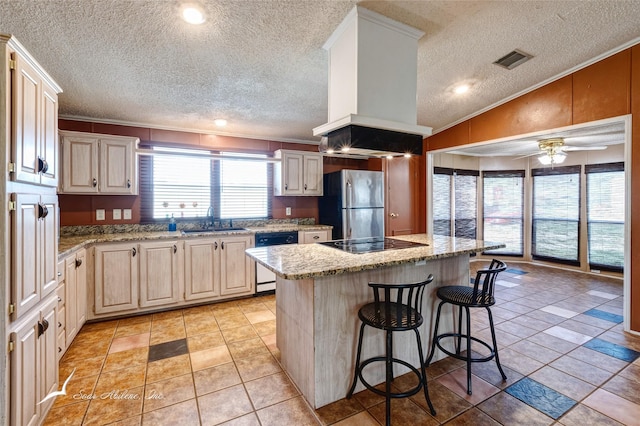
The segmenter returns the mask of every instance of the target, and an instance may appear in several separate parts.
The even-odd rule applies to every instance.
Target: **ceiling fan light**
[[[555,153],[551,158],[552,158],[552,163],[556,164],[560,164],[564,162],[567,156],[568,155],[562,152],[557,152],[559,153]]]
[[[552,161],[552,159],[549,155],[545,154],[544,154],[539,157],[538,158],[539,162],[544,165],[550,165]]]

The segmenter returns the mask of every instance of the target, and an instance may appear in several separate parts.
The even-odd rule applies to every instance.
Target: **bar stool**
[[[424,394],[432,415],[436,414],[428,394],[426,371],[420,335],[417,329],[424,322],[421,312],[425,287],[434,280],[431,273],[424,282],[408,284],[384,284],[368,283],[373,290],[374,301],[361,307],[358,313],[361,323],[353,383],[345,398],[350,399],[356,386],[358,377],[367,389],[386,398],[386,424],[391,425],[391,398],[404,398],[415,394],[424,388]],[[393,357],[393,343],[392,336],[393,332],[407,331],[414,330],[416,338],[420,363],[420,371],[408,362]],[[365,326],[369,326],[386,331],[386,355],[374,357],[360,362],[362,343]],[[391,392],[391,383],[393,379],[393,363],[398,363],[410,369],[418,377],[418,385],[414,388],[405,392]],[[362,374],[364,368],[370,363],[384,361],[386,366],[385,385],[384,392],[367,383]]]
[[[503,379],[507,379],[499,361],[498,352],[492,315],[490,307],[495,304],[494,292],[496,279],[499,273],[507,269],[507,265],[499,260],[493,259],[488,269],[477,271],[473,287],[461,285],[440,287],[437,291],[437,296],[441,300],[438,307],[430,354],[425,363],[429,365],[434,355],[436,346],[446,354],[455,358],[466,361],[467,367],[467,394],[472,395],[471,372],[471,362],[485,362],[495,358],[496,363]],[[470,316],[469,308],[483,308],[487,309],[493,346],[471,335]],[[444,303],[449,303],[459,307],[458,325],[459,332],[446,333],[438,335],[438,331],[441,309]],[[475,341],[490,350],[489,356],[472,357],[471,341]],[[440,340],[452,337],[457,339],[456,353],[452,353],[441,345]],[[462,317],[463,307],[466,314],[466,334],[462,333]],[[466,338],[466,355],[461,354],[461,339]]]

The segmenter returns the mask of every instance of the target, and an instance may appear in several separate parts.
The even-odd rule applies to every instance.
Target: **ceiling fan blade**
[[[521,156],[512,159],[515,160],[521,159],[525,158],[538,155],[542,155],[545,153],[543,152],[537,152],[533,153]]]
[[[604,150],[608,147],[604,146],[585,146],[581,147],[577,146],[564,146],[560,148],[563,151],[578,151],[599,150]]]

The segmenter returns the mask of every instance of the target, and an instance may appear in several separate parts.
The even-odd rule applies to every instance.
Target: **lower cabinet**
[[[331,229],[327,230],[307,231],[298,231],[298,244],[306,244],[324,242],[331,240]]]
[[[139,245],[135,242],[127,243],[99,244],[94,247],[95,262],[94,287],[95,289],[94,308],[95,314],[103,314],[129,311],[138,309],[138,259],[137,254]]]
[[[9,346],[11,391],[10,396],[10,425],[34,425],[42,422],[53,402],[53,398],[39,404],[44,397],[58,388],[57,325],[57,309],[58,303],[56,295],[50,295],[39,310],[37,309],[16,324],[14,332],[10,333],[10,342]]]
[[[236,236],[211,239],[185,240],[185,300],[197,300],[201,299],[249,294],[253,293],[253,282],[251,275],[251,262],[244,252],[253,245],[251,236],[241,237]]]
[[[93,248],[94,290],[93,298],[94,308],[90,318],[104,318],[110,316],[148,311],[155,308],[184,306],[194,302],[211,301],[254,294],[254,282],[252,262],[244,251],[253,246],[253,235],[235,235],[215,238],[190,238],[183,240],[134,241],[127,243],[110,243],[98,244]]]
[[[144,308],[172,304],[179,302],[183,292],[183,279],[182,268],[184,251],[182,242],[176,240],[172,241],[144,242],[139,244],[140,257],[139,262],[140,307]]]
[[[58,358],[61,358],[64,353],[84,324],[87,319],[87,272],[86,249],[80,249],[66,257],[58,263],[58,287],[56,292],[58,301],[57,340],[57,344]]]

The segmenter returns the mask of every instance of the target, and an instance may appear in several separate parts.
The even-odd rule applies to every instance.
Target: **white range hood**
[[[388,140],[393,152],[398,153],[400,145],[394,146],[392,142],[394,136],[411,136],[413,140],[431,135],[432,128],[417,125],[417,55],[418,41],[424,33],[418,30],[356,5],[323,46],[329,53],[329,71],[328,122],[313,129],[314,136],[328,136],[329,146],[333,135],[340,133],[343,141],[346,133],[354,134],[353,130],[349,131],[344,129],[351,127],[358,133],[358,129],[367,129],[367,134],[376,129],[385,131],[377,140],[381,141]],[[383,152],[389,146],[366,146],[368,142],[361,140],[352,146],[362,153]]]

